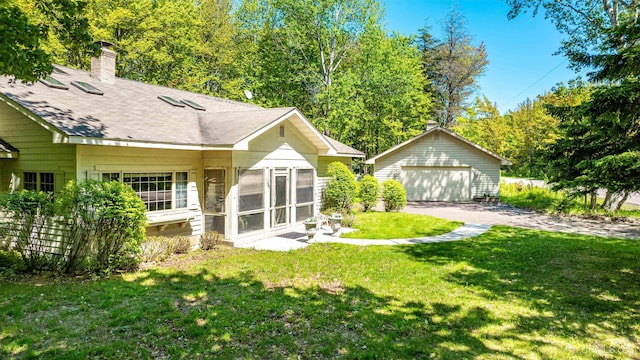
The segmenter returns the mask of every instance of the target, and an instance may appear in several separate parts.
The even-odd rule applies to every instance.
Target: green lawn
[[[359,231],[345,233],[341,236],[346,238],[367,239],[390,239],[413,238],[438,235],[447,233],[462,225],[462,222],[450,221],[429,216],[417,215],[409,214],[401,212],[369,212],[357,214],[354,226]]]
[[[552,213],[563,213],[583,215],[588,214],[594,214],[592,210],[585,209],[583,198],[569,199],[560,192],[556,192],[546,188],[500,183],[500,201],[517,207]],[[596,209],[595,214],[605,214],[610,216],[614,216],[636,218],[640,218],[640,210],[637,206],[633,206],[628,204],[623,204],[622,210],[614,212],[606,212],[601,209]],[[603,199],[599,199],[599,203],[602,203]]]
[[[337,244],[315,244],[301,250],[284,253],[225,248],[206,253],[198,252],[175,258],[160,268],[99,280],[67,279],[33,279],[0,285],[0,358],[214,358],[231,359],[329,358],[544,359],[619,359],[640,357],[640,243],[636,241],[550,233],[496,226],[478,238],[459,242],[405,246],[378,246],[362,247]]]

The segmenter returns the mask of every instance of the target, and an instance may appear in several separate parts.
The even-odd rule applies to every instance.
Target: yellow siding
[[[284,121],[285,137],[279,137],[279,125],[272,128],[250,142],[249,147],[249,151],[234,151],[233,156],[233,167],[240,168],[305,168],[316,167],[318,159],[317,150],[289,121]]]
[[[158,235],[167,235],[179,232],[194,235],[202,233],[202,213],[201,209],[202,179],[202,152],[198,151],[158,149],[135,148],[104,146],[78,145],[77,152],[77,179],[98,178],[100,173],[109,172],[189,172],[187,209],[180,209],[148,212],[147,216],[151,224],[156,223],[166,223],[171,221],[180,222],[188,221],[187,225],[175,230],[175,225],[168,224],[166,228],[162,227],[166,232],[159,232],[160,227],[148,229],[148,232]]]
[[[75,145],[53,143],[53,133],[46,129],[14,108],[3,102],[0,102],[0,138],[11,144],[19,150],[19,159],[2,159],[2,191],[8,191],[13,173],[20,178],[23,171],[44,172],[53,172],[55,176],[55,191],[60,191],[66,182],[75,179]]]
[[[472,167],[471,198],[478,197],[485,195],[499,196],[500,160],[489,155],[445,133],[439,132],[430,134],[407,145],[377,160],[375,164],[374,176],[381,182],[390,179],[400,180],[400,171],[403,166],[432,167]]]
[[[318,159],[318,169],[317,167],[318,176],[323,177],[327,177],[328,164],[335,162],[340,162],[344,164],[349,167],[351,166],[352,162],[352,158],[348,157],[341,157],[323,156],[319,156]]]

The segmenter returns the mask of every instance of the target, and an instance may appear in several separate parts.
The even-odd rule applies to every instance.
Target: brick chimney
[[[95,78],[105,83],[112,84],[115,82],[115,76],[116,54],[114,51],[109,49],[114,44],[104,41],[100,41],[96,43],[99,44],[101,48],[101,53],[99,58],[91,57],[91,77]]]

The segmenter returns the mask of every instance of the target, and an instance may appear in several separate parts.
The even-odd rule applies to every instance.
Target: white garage
[[[470,167],[431,167],[409,166],[402,166],[400,174],[400,181],[407,191],[407,198],[414,201],[467,201],[471,200],[471,177],[472,175]]]
[[[508,160],[479,146],[460,136],[446,129],[433,126],[422,134],[390,149],[364,162],[374,166],[373,175],[381,182],[391,178],[400,181],[406,190],[408,201],[446,201],[459,202],[470,201],[476,198],[490,196],[495,197],[499,196],[500,166],[511,164]]]

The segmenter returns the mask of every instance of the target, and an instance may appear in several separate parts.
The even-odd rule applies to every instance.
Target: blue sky
[[[565,82],[579,76],[567,67],[567,63],[562,55],[552,55],[560,46],[562,35],[555,28],[552,23],[540,14],[534,18],[530,13],[522,14],[512,21],[507,19],[508,7],[503,0],[455,0],[456,8],[466,17],[468,33],[473,36],[475,44],[485,43],[489,60],[487,71],[480,81],[479,95],[486,95],[492,102],[497,103],[501,113],[514,108],[528,98],[533,98],[549,90],[559,82]],[[387,29],[407,35],[418,33],[418,29],[424,27],[426,17],[435,37],[441,37],[442,21],[451,8],[452,0],[383,0],[386,12],[385,17]]]

